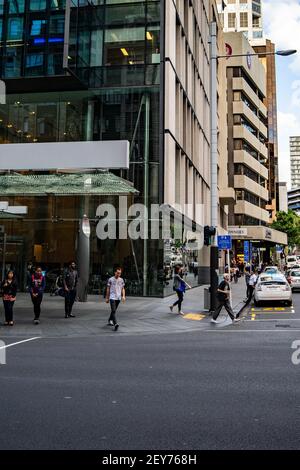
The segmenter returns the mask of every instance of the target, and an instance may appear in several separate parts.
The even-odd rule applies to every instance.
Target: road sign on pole
[[[231,250],[232,246],[232,239],[230,235],[221,235],[223,236],[218,236],[218,248],[221,250]]]

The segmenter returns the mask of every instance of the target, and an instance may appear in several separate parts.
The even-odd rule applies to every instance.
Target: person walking
[[[36,325],[40,323],[41,304],[43,299],[43,294],[45,289],[46,283],[45,277],[42,272],[42,269],[39,265],[31,277],[31,281],[30,290],[31,298],[34,308],[34,319],[33,321]]]
[[[4,280],[1,285],[1,291],[3,298],[3,302],[5,314],[5,325],[13,326],[14,323],[13,318],[13,309],[14,303],[16,299],[17,289],[17,284],[14,273],[11,269],[7,274]]]
[[[173,312],[173,308],[178,305],[178,314],[184,315],[184,312],[182,312],[182,305],[186,288],[191,288],[191,287],[183,278],[183,267],[179,265],[175,267],[175,273],[174,280],[173,289],[176,293],[178,298],[176,302],[169,306],[169,307],[172,313]]]
[[[251,275],[250,270],[251,269],[246,268],[245,275],[246,291],[246,300],[245,300],[246,302],[249,296],[249,283]]]
[[[225,308],[233,323],[234,322],[239,320],[235,318],[234,313],[230,304],[230,275],[228,274],[224,274],[224,278],[223,280],[219,285],[217,292],[217,297],[219,304],[216,309],[213,315],[213,317],[211,321],[213,323],[217,323],[217,319],[223,307]]]
[[[108,325],[113,326],[115,331],[117,331],[119,327],[116,317],[116,312],[120,303],[120,301],[125,302],[126,299],[125,294],[125,283],[122,277],[121,278],[122,270],[119,266],[115,270],[114,276],[109,278],[107,282],[106,297],[106,303],[110,303],[111,312],[110,316],[108,320]]]
[[[73,305],[75,301],[76,297],[77,290],[76,289],[78,281],[78,272],[76,269],[76,264],[73,260],[69,264],[69,266],[64,273],[63,283],[65,295],[65,318],[76,317],[72,312]]]
[[[249,279],[248,290],[248,297],[245,306],[249,305],[252,299],[256,283],[257,283],[258,275],[257,271],[252,271]]]

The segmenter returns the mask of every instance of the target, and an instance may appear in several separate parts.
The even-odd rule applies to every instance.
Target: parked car
[[[287,280],[284,275],[280,274],[272,274],[264,273],[259,276],[257,283],[255,287],[254,296],[254,304],[257,306],[261,304],[261,302],[273,301],[284,302],[291,307],[292,303],[292,290]]]
[[[295,289],[300,289],[300,269],[291,269],[288,274],[287,279],[291,287],[292,291],[297,290]]]

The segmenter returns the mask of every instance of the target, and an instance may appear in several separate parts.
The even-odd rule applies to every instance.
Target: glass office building
[[[165,59],[166,25],[165,19],[169,7],[159,0],[43,0],[0,0],[0,74],[7,87],[6,105],[0,105],[0,144],[128,140],[130,144],[130,169],[109,171],[127,183],[128,204],[135,202],[150,204],[167,202],[163,192],[166,180],[165,156],[165,123],[164,118],[165,60],[161,64],[161,56]],[[20,186],[0,197],[11,205],[27,205],[28,215],[20,219],[6,219],[1,222],[7,236],[5,254],[2,244],[2,270],[14,265],[24,284],[27,261],[31,260],[54,272],[76,256],[79,222],[85,213],[91,222],[90,282],[89,291],[97,294],[101,282],[105,283],[105,277],[118,263],[124,267],[129,294],[162,296],[169,288],[170,267],[165,258],[166,244],[161,240],[99,240],[96,235],[96,207],[104,201],[116,204],[120,192],[117,185],[105,194],[90,195],[46,194],[41,190],[34,194],[29,194]],[[194,24],[194,30],[200,32],[201,25],[208,23],[209,2],[201,0],[196,8],[178,1],[178,17],[203,15],[202,21]],[[196,114],[185,92],[185,116]],[[195,252],[188,255],[190,265],[197,265]],[[208,80],[202,86],[208,103]],[[53,173],[46,170],[42,172],[29,171],[37,176]],[[205,144],[208,153],[208,129],[206,125]],[[193,274],[192,284],[198,284],[198,276]],[[195,170],[194,178],[200,179],[199,170]],[[202,56],[208,69],[207,54]],[[207,192],[207,182],[202,193]],[[182,145],[182,152],[189,156]],[[184,28],[184,22],[176,27]],[[2,178],[8,173],[2,172]]]

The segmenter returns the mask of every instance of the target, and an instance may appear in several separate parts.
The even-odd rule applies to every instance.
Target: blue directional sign
[[[225,235],[221,236],[218,236],[218,248],[221,250],[230,250],[232,247],[232,239],[230,235]]]
[[[244,262],[249,262],[250,260],[250,242],[248,241],[244,241]]]

